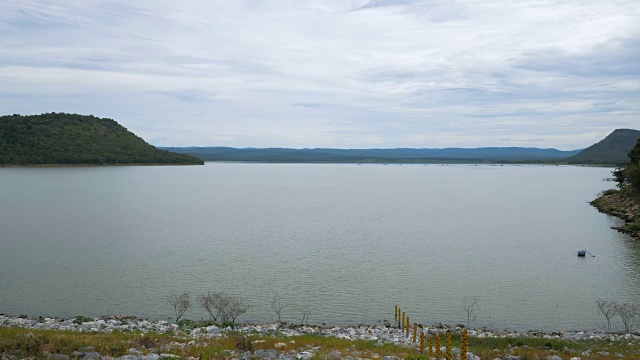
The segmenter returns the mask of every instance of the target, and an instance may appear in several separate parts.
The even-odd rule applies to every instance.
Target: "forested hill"
[[[192,155],[207,161],[242,161],[265,162],[343,162],[347,163],[362,162],[376,162],[389,163],[393,162],[406,163],[436,163],[447,162],[451,163],[502,162],[553,162],[576,154],[580,150],[564,151],[552,149],[509,147],[464,148],[448,148],[440,149],[418,148],[368,149],[337,149],[325,148],[303,149],[279,148],[242,148],[220,147],[165,147],[166,150]]]
[[[616,129],[604,139],[597,143],[585,149],[579,153],[566,159],[568,163],[595,164],[621,164],[628,163],[630,159],[628,155],[631,149],[635,147],[637,141],[640,137],[640,131],[629,129]]]
[[[64,113],[47,113],[47,114],[27,116],[16,115],[0,116],[0,165],[80,164],[204,164],[201,160],[184,154],[180,154],[158,149],[132,133],[112,119]]]

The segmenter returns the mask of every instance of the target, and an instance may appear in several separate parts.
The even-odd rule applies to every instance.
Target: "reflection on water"
[[[163,297],[172,292],[190,291],[193,295],[214,289],[247,298],[252,306],[243,320],[269,321],[275,318],[268,304],[278,294],[285,304],[283,319],[295,322],[310,308],[312,322],[338,324],[378,321],[391,318],[397,303],[418,322],[464,322],[463,299],[472,295],[480,298],[479,324],[511,328],[588,329],[606,326],[598,316],[595,301],[598,297],[627,303],[640,298],[640,244],[609,228],[620,221],[599,213],[587,204],[598,192],[613,185],[602,181],[611,170],[600,168],[532,166],[419,166],[252,164],[210,164],[198,167],[113,167],[29,169],[0,169],[0,313],[62,316],[130,314],[153,318],[170,318],[171,312]],[[597,257],[581,259],[575,253],[584,247]],[[204,318],[205,313],[195,307],[186,316]]]
[[[621,252],[621,263],[624,269],[621,273],[624,275],[624,289],[628,292],[624,298],[629,299],[640,299],[640,287],[637,286],[640,284],[640,241],[631,238],[623,235],[620,242],[623,248]]]

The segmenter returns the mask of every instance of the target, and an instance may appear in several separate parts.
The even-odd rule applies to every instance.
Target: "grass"
[[[608,189],[599,193],[598,196],[599,197],[616,194],[619,193],[619,190],[615,189]]]
[[[353,341],[311,334],[292,337],[287,337],[276,335],[252,335],[233,333],[223,338],[200,338],[196,340],[186,336],[151,333],[82,333],[66,331],[38,330],[15,328],[0,328],[0,353],[7,353],[22,358],[44,358],[43,352],[64,354],[72,356],[73,351],[82,351],[90,347],[100,354],[112,357],[127,355],[129,348],[134,348],[146,355],[153,349],[158,353],[173,354],[181,358],[220,359],[235,357],[251,348],[255,350],[264,350],[275,349],[280,353],[294,354],[303,350],[313,351],[313,359],[326,360],[349,356],[363,358],[380,359],[385,356],[394,356],[406,359],[426,359],[425,354],[421,354],[416,347],[406,347],[393,344],[379,344],[375,341],[357,340]],[[469,337],[469,350],[483,359],[493,359],[502,355],[509,354],[520,356],[521,360],[530,359],[543,359],[548,355],[554,354],[566,359],[576,356],[591,359],[614,359],[616,353],[621,355],[626,359],[640,359],[640,343],[636,342],[600,340],[596,341],[574,341],[558,339],[530,338],[481,338]],[[460,347],[459,336],[453,335],[453,347]],[[581,352],[591,350],[591,355],[582,356]],[[604,351],[611,355],[599,354]],[[237,352],[232,357],[231,351]]]
[[[638,222],[630,223],[626,224],[624,228],[629,231],[640,231],[640,221],[636,221]]]

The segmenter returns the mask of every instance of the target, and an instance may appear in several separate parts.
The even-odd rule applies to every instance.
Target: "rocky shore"
[[[69,319],[17,317],[0,315],[0,327],[25,329],[66,331],[84,333],[130,333],[144,334],[149,333],[174,335],[187,340],[180,342],[172,342],[157,348],[147,349],[130,348],[127,355],[116,358],[123,360],[157,360],[163,358],[173,358],[177,356],[166,352],[173,347],[184,347],[207,339],[246,335],[268,337],[286,338],[286,342],[275,343],[272,349],[262,349],[251,351],[244,349],[227,351],[224,358],[290,360],[311,359],[319,349],[313,348],[305,348],[291,349],[291,344],[295,344],[296,337],[307,335],[315,335],[323,337],[331,337],[348,341],[363,340],[374,342],[376,347],[391,344],[414,348],[418,346],[400,330],[386,322],[376,325],[362,325],[342,327],[282,324],[278,323],[248,324],[238,324],[233,328],[213,325],[201,326],[197,325],[187,326],[168,322],[139,319],[134,317],[84,318],[73,318]],[[481,329],[468,329],[469,337],[484,338],[559,339],[588,342],[592,341],[623,342],[629,345],[640,344],[640,333],[621,334],[596,331],[547,332],[539,331],[516,332]],[[450,330],[456,335],[462,331],[462,326],[451,326],[435,323],[432,327],[418,329],[428,335],[440,333]],[[74,351],[71,358],[96,360],[112,359],[100,354],[90,347],[79,351]],[[69,355],[57,354],[45,354],[52,360],[70,360]],[[575,355],[572,359],[578,359],[582,356],[590,356],[592,350],[588,349]],[[1,360],[17,360],[10,354],[2,354]],[[504,354],[501,359],[517,360],[518,356]],[[341,356],[338,351],[331,358],[355,358],[352,356]],[[478,360],[478,356],[470,354],[466,360]],[[459,354],[461,349],[453,348],[453,355]],[[258,344],[266,340],[255,340],[252,344]],[[564,359],[561,357],[546,357],[550,359]],[[383,360],[389,360],[387,355]],[[373,356],[364,358],[378,358]]]
[[[605,192],[590,203],[593,206],[599,211],[603,213],[617,217],[625,221],[625,226],[611,228],[629,235],[636,239],[640,239],[640,227],[634,227],[629,224],[638,224],[640,221],[640,205],[633,197],[628,195],[621,191],[610,190]]]

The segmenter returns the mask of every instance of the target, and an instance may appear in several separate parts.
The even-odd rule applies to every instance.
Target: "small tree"
[[[206,294],[201,294],[198,299],[199,302],[202,308],[209,313],[210,319],[214,321],[218,321],[219,319],[223,322],[227,322],[227,317],[226,315],[228,304],[230,300],[224,293],[220,292],[209,292]]]
[[[239,316],[243,314],[248,310],[249,306],[241,299],[229,297],[229,300],[226,313],[227,320],[231,320],[231,322],[235,323],[235,319]]]
[[[167,303],[173,307],[176,317],[176,322],[180,321],[179,320],[190,307],[191,303],[189,294],[186,291],[181,294],[175,294],[169,295],[167,299]]]
[[[211,321],[219,321],[223,323],[230,321],[234,322],[237,317],[245,313],[249,307],[243,300],[229,296],[222,292],[210,292],[206,294],[202,294],[198,297],[198,301],[202,308],[209,313]]]
[[[271,308],[276,314],[278,318],[278,322],[280,323],[282,322],[281,317],[281,313],[284,307],[284,305],[279,295],[275,295],[271,303]]]
[[[613,302],[610,302],[600,299],[596,301],[598,308],[607,321],[607,328],[610,332],[611,328],[611,318],[617,314],[617,304]]]
[[[302,319],[300,320],[300,324],[307,325],[309,325],[308,324],[310,317],[312,308],[311,305],[307,305],[301,310],[303,311],[302,315]]]
[[[463,298],[463,309],[467,316],[467,322],[468,324],[473,318],[474,324],[477,318],[479,309],[479,300],[478,296],[468,296]]]
[[[198,302],[201,307],[210,315],[210,320],[214,321],[218,321],[214,314],[215,312],[211,296],[213,294],[209,293],[207,294],[202,294],[198,296]]]
[[[640,195],[640,139],[638,139],[635,145],[628,154],[630,161],[626,164],[617,168],[612,172],[619,188],[624,188],[631,186],[632,191],[636,192],[636,195]]]
[[[633,328],[635,317],[639,315],[639,308],[632,304],[620,304],[616,306],[616,312],[620,317],[623,323],[625,328],[625,332],[630,332]]]

